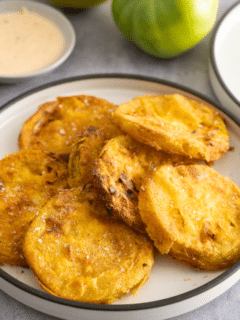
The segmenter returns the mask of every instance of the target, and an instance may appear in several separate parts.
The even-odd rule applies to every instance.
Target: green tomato
[[[185,52],[194,46],[206,36],[210,31],[215,23],[218,7],[218,0],[112,0],[112,13],[116,24],[125,36],[132,42],[133,42],[143,50],[151,55],[163,58],[172,58]]]
[[[47,0],[53,3],[55,5],[61,8],[66,8],[81,9],[85,9],[91,7],[96,6],[107,0]]]

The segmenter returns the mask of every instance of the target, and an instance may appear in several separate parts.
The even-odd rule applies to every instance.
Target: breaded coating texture
[[[229,150],[229,134],[222,118],[214,109],[200,102],[190,99],[178,94],[171,95],[150,95],[138,97],[119,106],[114,113],[114,119],[121,129],[140,142],[147,144],[159,150],[163,150],[169,153],[174,153],[209,162],[218,159]]]
[[[240,188],[231,180],[218,173],[212,168],[202,165],[182,165],[178,166],[164,165],[145,180],[145,190],[140,190],[139,201],[139,209],[141,217],[146,225],[146,229],[156,246],[162,254],[168,253],[173,257],[188,264],[194,268],[206,270],[218,270],[230,267],[240,259]]]
[[[163,163],[167,161],[171,161],[175,164],[187,160],[183,157],[179,156],[173,156],[156,150],[135,140],[128,136],[122,135],[108,141],[104,146],[98,158],[94,163],[92,171],[95,183],[99,189],[101,194],[106,202],[106,204],[113,214],[123,220],[130,226],[142,232],[145,232],[145,227],[138,211],[138,195],[141,188],[144,177]]]
[[[85,190],[81,192],[81,188],[75,188],[61,192],[47,203],[33,222],[27,233],[24,244],[24,253],[29,265],[42,287],[51,294],[64,298],[79,301],[100,304],[108,304],[128,293],[134,293],[147,281],[153,262],[153,245],[150,239],[146,236],[134,231],[122,222],[112,222],[109,218],[105,205],[94,191]]]
[[[78,134],[89,126],[102,126],[112,122],[112,112],[115,108],[115,105],[103,99],[86,95],[78,95],[80,96],[58,97],[56,101],[51,101],[40,106],[38,111],[24,123],[19,137],[19,147],[22,149],[27,149],[31,148],[44,150],[48,152],[53,152],[59,154],[69,154],[71,150],[71,145]]]
[[[59,189],[68,187],[67,179],[68,177],[68,171],[67,164],[61,160],[56,158],[51,154],[46,153],[42,151],[32,150],[24,150],[13,153],[7,156],[0,161],[0,218],[1,222],[0,227],[0,261],[13,265],[23,266],[27,265],[26,261],[23,255],[22,248],[23,239],[30,224],[37,213],[38,209],[49,199],[58,193]]]
[[[93,177],[91,173],[92,166],[94,161],[99,155],[102,148],[106,141],[112,138],[121,134],[120,130],[113,125],[106,126],[97,128],[92,126],[88,127],[86,131],[81,134],[80,137],[75,140],[71,146],[71,150],[69,158],[69,177],[68,182],[71,187],[82,187],[87,184],[92,183]]]

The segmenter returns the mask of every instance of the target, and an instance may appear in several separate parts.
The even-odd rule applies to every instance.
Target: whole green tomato
[[[218,0],[112,0],[112,13],[116,24],[125,36],[146,52],[152,55],[163,58],[172,58],[185,52],[194,46],[206,36],[210,31],[215,23],[218,7]]]
[[[90,7],[96,6],[106,1],[107,0],[47,0],[53,3],[55,5],[61,8],[65,8],[82,9],[86,9]]]

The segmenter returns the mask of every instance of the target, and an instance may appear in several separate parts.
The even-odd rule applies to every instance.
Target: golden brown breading
[[[92,126],[82,133],[79,138],[75,140],[71,147],[70,157],[69,158],[69,177],[68,182],[71,187],[82,187],[87,184],[92,183],[93,177],[91,173],[92,166],[94,161],[99,155],[102,148],[106,141],[112,138],[121,134],[119,129],[112,125],[106,125],[108,126],[100,127],[96,128]]]
[[[82,192],[80,188],[75,188],[61,192],[52,199],[41,209],[40,213],[32,223],[26,236],[24,244],[24,253],[29,265],[42,287],[50,293],[63,298],[84,302],[108,304],[128,293],[135,293],[148,279],[153,263],[153,244],[147,236],[134,231],[121,221],[114,222],[110,220],[104,204],[93,190],[86,189]]]
[[[45,202],[57,193],[59,189],[68,187],[67,179],[68,175],[67,163],[55,158],[52,154],[49,154],[42,151],[32,150],[24,150],[13,153],[7,156],[0,161],[0,218],[1,222],[0,229],[0,261],[14,265],[27,265],[22,252],[22,245],[25,234],[32,220],[37,213],[38,208],[42,206]]]
[[[173,156],[156,150],[146,145],[140,143],[128,136],[122,135],[108,141],[102,149],[99,158],[94,162],[92,173],[95,177],[94,181],[103,197],[106,202],[107,206],[115,216],[119,217],[123,220],[130,226],[142,232],[145,232],[145,227],[139,214],[138,209],[138,195],[139,191],[142,186],[142,182],[145,176],[150,172],[166,161],[179,162],[186,161],[185,157],[177,156]]]
[[[91,96],[83,95],[78,96],[62,97],[58,97],[56,101],[46,103],[40,106],[38,111],[24,123],[19,138],[19,147],[22,149],[27,149],[31,148],[44,150],[48,152],[53,152],[59,154],[69,154],[71,149],[71,145],[78,134],[89,126],[100,126],[112,123],[112,112],[115,108],[115,105],[103,99]]]
[[[208,270],[217,270],[227,268],[234,264],[240,257],[240,188],[230,179],[222,176],[212,168],[200,164],[173,166],[169,164],[165,164],[145,180],[144,190],[140,190],[139,199],[139,209],[141,217],[146,225],[146,229],[156,246],[162,254],[168,253],[173,257],[188,264],[194,268]]]
[[[178,94],[171,95],[141,96],[122,104],[115,110],[114,115],[115,122],[120,126],[122,130],[134,138],[159,150],[163,150],[169,153],[174,153],[209,162],[219,159],[225,153],[229,150],[229,134],[222,118],[212,107],[188,98]]]

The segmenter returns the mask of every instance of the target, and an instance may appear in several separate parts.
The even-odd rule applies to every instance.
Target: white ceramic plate
[[[52,296],[44,292],[40,287],[29,270],[25,268],[13,267],[6,265],[0,268],[0,288],[14,298],[31,307],[51,315],[65,319],[98,320],[122,319],[129,320],[141,320],[145,319],[158,320],[164,319],[182,314],[199,307],[217,297],[233,285],[240,277],[240,261],[228,270],[217,272],[196,271],[178,262],[167,256],[161,256],[159,253],[156,257],[149,281],[138,292],[135,296],[126,297],[111,305],[96,305],[70,301]],[[119,104],[140,95],[149,94],[168,94],[179,93],[210,105],[212,104],[203,97],[185,88],[159,80],[134,76],[112,75],[97,75],[88,77],[75,78],[64,82],[53,83],[28,92],[4,105],[0,114],[0,158],[7,154],[18,150],[17,143],[19,133],[23,122],[37,110],[39,104],[55,98],[59,95],[65,95],[86,94],[104,98],[114,103]],[[240,186],[239,156],[240,152],[240,129],[237,124],[219,109],[220,113],[224,116],[231,138],[231,145],[234,149],[215,163],[214,167],[221,173],[231,178]],[[235,120],[239,122],[240,118]]]
[[[38,2],[34,2],[27,0],[12,0],[8,1],[0,1],[0,14],[4,13],[13,12],[18,12],[21,8],[25,8],[30,11],[36,13],[54,23],[58,27],[62,34],[64,38],[64,47],[60,56],[57,60],[48,66],[38,71],[23,75],[15,76],[0,76],[0,82],[5,83],[12,83],[30,79],[37,76],[43,75],[50,72],[61,65],[69,56],[72,52],[75,46],[76,38],[75,32],[70,22],[62,12],[49,5],[43,4]]]
[[[218,98],[224,109],[232,115],[236,115],[240,118],[240,40],[240,2],[238,2],[226,12],[216,26],[213,34],[210,48],[209,65],[209,74],[212,86],[216,95]]]

